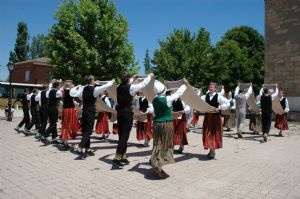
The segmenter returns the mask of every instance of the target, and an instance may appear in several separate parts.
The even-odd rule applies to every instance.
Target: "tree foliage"
[[[18,25],[17,32],[17,36],[14,51],[12,51],[10,52],[9,61],[16,62],[26,61],[28,58],[29,49],[29,45],[28,42],[30,37],[28,31],[27,24],[24,22],[19,22]]]
[[[225,33],[221,40],[213,47],[211,44],[209,34],[204,28],[200,28],[196,34],[192,34],[188,29],[176,29],[164,40],[159,41],[159,48],[154,51],[153,63],[155,64],[154,69],[156,73],[161,79],[174,80],[180,79],[184,77],[188,79],[191,84],[197,87],[205,87],[210,81],[214,81],[225,86],[225,90],[231,90],[235,88],[239,82],[252,82],[256,91],[257,91],[263,82],[264,72],[264,43],[263,36],[258,33],[255,29],[245,26],[241,26],[233,28]]]
[[[38,35],[33,37],[32,40],[30,48],[30,58],[32,59],[41,57],[45,56],[45,36],[42,34],[38,34]]]
[[[225,88],[232,89],[240,82],[252,82],[255,91],[257,92],[260,88],[263,83],[264,79],[264,40],[263,36],[254,29],[250,27],[246,26],[241,26],[233,28],[225,33],[220,42],[217,43],[214,52],[214,72],[221,71],[219,81],[225,85]]]
[[[108,0],[80,0],[77,4],[72,0],[65,0],[55,15],[56,22],[49,31],[46,44],[46,51],[47,55],[51,60],[54,66],[53,75],[54,77],[66,79],[72,79],[77,82],[83,82],[84,75],[92,74],[99,79],[109,79],[120,76],[123,71],[129,69],[133,71],[137,70],[133,52],[133,45],[128,40],[128,25],[126,20],[121,14],[117,13],[115,4]]]
[[[153,63],[157,66],[154,68],[157,75],[163,79],[172,80],[177,80],[183,77],[187,78],[190,82],[192,84],[198,87],[204,86],[207,82],[207,78],[211,76],[209,73],[209,68],[212,62],[211,59],[211,48],[212,50],[209,34],[204,28],[201,28],[197,34],[193,34],[187,29],[176,29],[163,41],[159,41],[160,48],[154,51]]]

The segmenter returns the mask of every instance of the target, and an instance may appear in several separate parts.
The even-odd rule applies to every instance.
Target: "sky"
[[[245,25],[253,27],[264,36],[264,0],[112,0],[116,4],[118,12],[122,14],[127,19],[129,27],[129,41],[134,44],[135,56],[138,61],[140,66],[143,66],[143,60],[145,56],[146,49],[149,49],[151,57],[153,51],[159,47],[158,40],[162,40],[166,38],[168,34],[176,28],[187,28],[193,32],[199,31],[200,27],[204,27],[210,34],[212,44],[218,42],[226,31],[236,26]],[[9,57],[9,52],[14,49],[17,31],[17,26],[18,22],[23,21],[27,24],[28,30],[31,38],[39,34],[47,34],[49,28],[55,23],[54,14],[63,0],[0,0],[0,80],[6,79],[8,75],[7,65]],[[143,67],[139,73],[144,74]]]

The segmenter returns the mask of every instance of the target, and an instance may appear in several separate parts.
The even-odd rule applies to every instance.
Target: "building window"
[[[25,81],[29,81],[30,79],[30,71],[26,70],[28,71],[25,71],[24,80]]]

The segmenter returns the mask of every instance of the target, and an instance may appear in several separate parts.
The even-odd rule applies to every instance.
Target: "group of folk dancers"
[[[196,125],[199,118],[199,112],[192,110],[190,106],[180,99],[187,88],[188,81],[183,78],[183,84],[175,91],[167,90],[167,86],[155,80],[154,85],[155,97],[151,103],[140,91],[149,84],[155,74],[151,73],[139,84],[132,84],[135,78],[125,71],[117,88],[117,101],[113,102],[108,96],[106,90],[114,84],[114,79],[100,86],[92,75],[86,76],[86,86],[74,86],[71,80],[64,81],[54,80],[41,91],[34,89],[30,92],[26,88],[21,100],[23,107],[24,117],[14,130],[28,134],[34,125],[37,129],[36,136],[44,145],[51,144],[47,137],[52,136],[52,143],[61,144],[65,150],[71,149],[67,141],[76,138],[78,132],[83,132],[77,151],[78,155],[77,159],[85,159],[89,156],[95,156],[94,152],[90,148],[90,137],[94,130],[95,116],[96,112],[95,103],[98,97],[117,111],[117,120],[113,127],[113,132],[118,134],[119,139],[113,163],[120,167],[130,164],[126,153],[128,140],[134,121],[134,115],[132,109],[134,100],[136,107],[145,115],[144,119],[136,121],[137,140],[144,140],[144,145],[148,146],[149,140],[153,138],[153,146],[150,164],[157,175],[162,178],[168,176],[162,167],[167,164],[174,163],[174,144],[179,146],[175,153],[183,153],[184,145],[188,145],[187,132],[190,120],[191,125]],[[222,137],[223,127],[229,130],[237,125],[237,136],[241,139],[244,131],[246,115],[246,102],[252,92],[252,85],[247,92],[237,87],[233,98],[230,93],[218,93],[216,83],[209,83],[208,92],[200,98],[215,108],[214,112],[205,113],[202,129],[202,138],[204,149],[208,149],[207,159],[215,159],[216,149],[222,148]],[[262,112],[253,114],[250,120],[250,129],[256,132],[262,131],[265,143],[270,130],[272,111],[272,99],[278,95],[278,89],[272,96],[266,88],[261,91],[257,103]],[[105,112],[98,112],[95,132],[102,135],[103,139],[109,136],[109,118],[112,114]],[[281,131],[279,133],[282,137],[282,131],[288,129],[287,116],[289,109],[287,99],[283,97],[283,93],[281,89],[281,104],[286,113],[282,115],[276,115],[275,127]],[[57,123],[60,116],[58,107],[61,102],[63,109],[61,115],[61,143],[58,142]],[[173,112],[179,113],[179,117],[173,118]],[[30,105],[31,121],[29,114],[29,101]],[[193,120],[188,116],[193,114]],[[224,115],[224,123],[221,116]],[[25,125],[24,130],[20,129]]]

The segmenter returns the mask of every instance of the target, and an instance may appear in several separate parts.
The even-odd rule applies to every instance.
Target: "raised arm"
[[[263,94],[263,88],[261,88],[259,94],[259,99]]]
[[[170,108],[172,105],[173,101],[181,97],[185,91],[187,87],[186,86],[185,84],[184,84],[180,86],[176,92],[171,95],[166,97],[167,101],[167,104]]]
[[[276,86],[276,89],[275,94],[274,92],[271,96],[273,101],[278,95],[278,88]]]
[[[239,86],[237,86],[234,93],[234,98],[237,94],[238,95],[239,90]]]
[[[76,97],[81,98],[82,96],[83,91],[84,87],[85,86],[75,86],[77,87],[73,87],[70,91],[70,96],[75,98]]]
[[[246,94],[245,93],[246,101],[252,93],[253,89],[251,84],[250,86]]]
[[[217,94],[224,96],[225,90],[224,91],[224,86],[222,86],[222,88],[220,92]]]
[[[139,84],[133,85],[130,86],[130,90],[129,91],[131,96],[135,96],[138,91],[146,87],[150,82],[153,75],[154,74],[150,74],[146,77],[148,78],[146,78],[141,82]]]
[[[99,86],[95,87],[94,92],[93,94],[95,98],[101,93],[107,89],[108,88],[112,86],[114,82],[114,80],[113,80],[111,81],[110,81],[107,83],[101,86]]]

